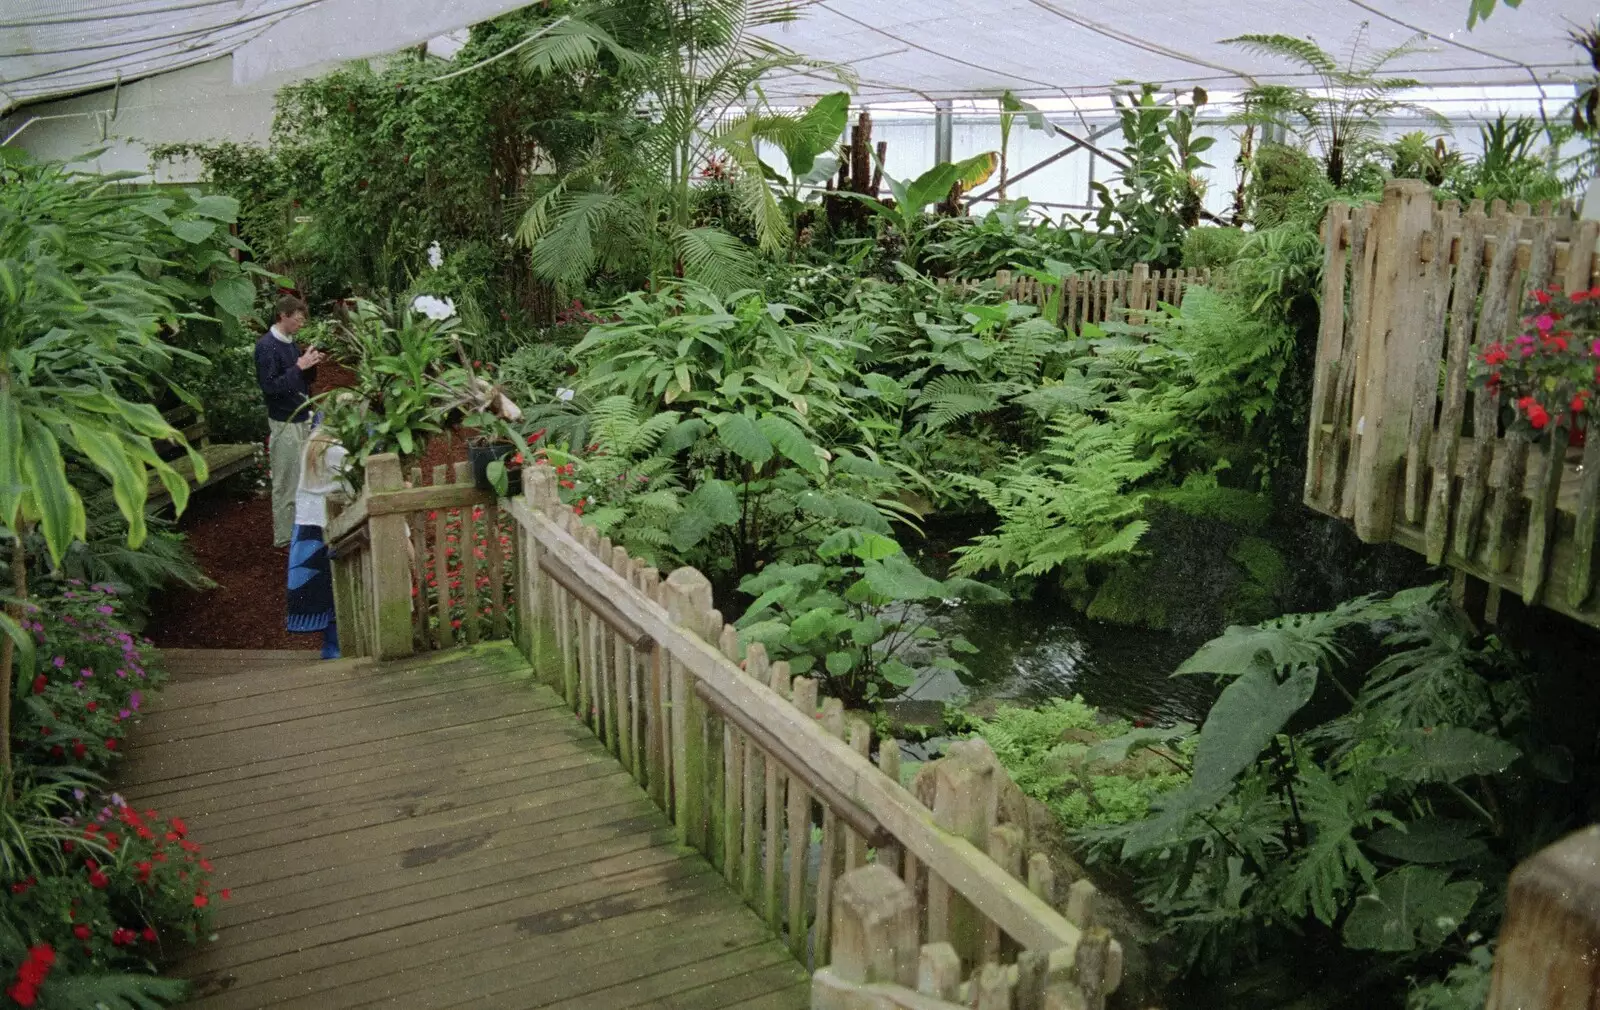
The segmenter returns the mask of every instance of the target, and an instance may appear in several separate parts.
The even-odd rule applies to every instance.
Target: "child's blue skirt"
[[[287,593],[287,630],[292,632],[311,633],[324,631],[334,620],[334,601],[330,565],[322,527],[311,525],[297,525],[294,530],[289,550]]]

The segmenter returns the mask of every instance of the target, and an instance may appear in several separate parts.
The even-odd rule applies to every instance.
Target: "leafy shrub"
[[[1525,331],[1512,340],[1491,342],[1482,349],[1475,364],[1475,383],[1489,395],[1502,393],[1506,402],[1513,404],[1514,425],[1524,431],[1536,433],[1571,426],[1580,417],[1591,418],[1600,412],[1600,287],[1568,293],[1552,288],[1533,291],[1527,306],[1529,313],[1522,321]]]
[[[1389,970],[1444,971],[1453,938],[1493,931],[1499,891],[1512,864],[1558,827],[1530,815],[1545,801],[1540,775],[1556,775],[1563,759],[1530,735],[1526,683],[1493,640],[1481,642],[1438,587],[1425,587],[1384,599],[1363,597],[1324,613],[1295,615],[1248,628],[1234,627],[1204,646],[1177,670],[1179,675],[1214,674],[1226,684],[1194,745],[1190,782],[1156,801],[1147,821],[1083,832],[1099,855],[1117,860],[1139,879],[1144,901],[1176,933],[1188,962],[1218,973],[1285,935],[1284,923],[1299,932],[1319,926],[1335,930],[1348,948],[1388,955]],[[1303,713],[1321,684],[1327,688],[1321,721],[1308,722]]]
[[[129,720],[138,712],[147,693],[164,681],[164,674],[148,659],[147,644],[138,641],[120,625],[121,602],[110,587],[69,583],[59,597],[36,605],[26,628],[34,634],[36,667],[30,676],[17,677],[13,732],[19,758],[36,767],[67,766],[102,771],[114,763]]]
[[[1247,238],[1247,233],[1237,227],[1199,226],[1188,230],[1184,235],[1181,264],[1185,269],[1219,269],[1233,262]]]
[[[14,702],[15,778],[0,787],[0,984],[12,1002],[22,1006],[71,1010],[104,1007],[144,1010],[178,1001],[186,990],[181,982],[150,977],[177,941],[193,943],[211,935],[211,908],[231,894],[211,887],[211,865],[181,819],[131,807],[115,793],[105,793],[100,774],[117,760],[127,728],[162,677],[148,662],[144,646],[120,625],[121,601],[108,587],[70,583],[57,597],[37,598],[23,618],[35,646],[37,672],[18,681]]]
[[[788,660],[795,673],[811,673],[821,679],[827,696],[841,698],[849,707],[874,703],[912,686],[919,672],[908,661],[919,644],[932,654],[921,657],[926,668],[966,672],[950,652],[975,653],[975,647],[959,636],[944,644],[929,621],[958,600],[993,602],[1005,598],[999,591],[967,579],[937,580],[921,573],[892,539],[863,529],[844,529],[828,537],[814,549],[820,563],[772,564],[741,582],[740,591],[756,598],[738,622],[742,640],[763,642],[774,659]]]
[[[1312,156],[1297,148],[1268,142],[1256,151],[1246,195],[1249,220],[1259,228],[1271,227],[1291,220],[1319,218],[1321,209],[1335,193],[1335,187],[1328,180],[1322,165]]]

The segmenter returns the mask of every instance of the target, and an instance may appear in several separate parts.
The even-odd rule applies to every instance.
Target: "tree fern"
[[[1274,84],[1251,86],[1243,95],[1244,112],[1236,120],[1247,123],[1280,124],[1291,127],[1320,149],[1327,177],[1336,186],[1342,186],[1359,161],[1369,155],[1376,147],[1382,117],[1403,111],[1448,128],[1448,122],[1434,110],[1398,97],[1401,92],[1419,87],[1421,82],[1409,78],[1381,76],[1384,66],[1420,50],[1421,35],[1392,48],[1367,51],[1367,26],[1364,21],[1352,38],[1347,56],[1342,60],[1308,39],[1278,34],[1249,34],[1223,40],[1256,54],[1276,58],[1295,65],[1320,79],[1319,91]]]

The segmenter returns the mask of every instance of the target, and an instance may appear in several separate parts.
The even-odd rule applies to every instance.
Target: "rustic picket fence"
[[[1593,558],[1600,504],[1600,436],[1580,449],[1570,447],[1564,423],[1537,443],[1521,432],[1505,430],[1499,397],[1472,388],[1470,369],[1476,347],[1514,335],[1530,290],[1555,283],[1571,291],[1596,283],[1598,222],[1576,220],[1560,208],[1473,204],[1463,213],[1455,202],[1436,203],[1425,183],[1394,179],[1377,205],[1331,204],[1324,225],[1324,287],[1311,410],[1304,501],[1321,512],[1351,521],[1366,543],[1393,541],[1488,584],[1487,615],[1495,617],[1502,588],[1595,626],[1600,624],[1600,604],[1594,599]]]
[[[342,651],[346,656],[390,659],[508,635],[511,573],[510,525],[494,492],[475,487],[469,463],[433,467],[431,485],[424,483],[422,471],[413,467],[406,482],[397,456],[380,454],[367,461],[363,493],[341,510],[335,506],[324,536],[329,547]]]
[[[817,1007],[974,1005],[985,1008],[1102,1007],[1122,978],[1123,948],[1099,922],[1098,895],[1090,880],[1057,881],[1049,857],[1028,838],[1026,802],[983,741],[962,741],[903,785],[899,742],[874,738],[869,724],[754,644],[746,646],[713,606],[709,581],[692,567],[663,576],[599,535],[559,501],[554,477],[541,467],[525,471],[525,496],[496,502],[457,470],[456,481],[403,485],[397,458],[381,455],[369,461],[365,492],[330,523],[339,619],[357,654],[387,659],[448,646],[452,593],[423,585],[420,571],[430,562],[466,587],[487,573],[491,587],[471,607],[488,635],[511,634],[541,680],[555,689],[674,824],[681,842],[701,852],[801,961],[817,971]],[[495,530],[501,511],[510,517],[509,549],[477,558],[443,533],[450,512],[477,513]],[[860,968],[882,954],[861,946],[885,915],[895,920],[901,958],[928,965],[928,980]]]
[[[1211,284],[1210,269],[1151,269],[1148,263],[1138,263],[1130,269],[1108,272],[1081,272],[1068,275],[1057,282],[1046,282],[1029,275],[1000,270],[992,281],[1007,299],[1034,304],[1042,309],[1055,302],[1058,326],[1077,334],[1085,325],[1137,318],[1137,314],[1156,310],[1161,303],[1180,305],[1184,293],[1190,286]],[[959,287],[969,288],[977,285],[960,283]]]

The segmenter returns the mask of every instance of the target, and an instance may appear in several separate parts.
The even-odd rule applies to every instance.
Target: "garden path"
[[[173,679],[134,735],[122,781],[130,802],[182,813],[233,898],[218,910],[218,938],[182,960],[175,970],[195,983],[194,1010],[253,1008],[447,1007],[798,1010],[809,1005],[808,975],[700,856],[678,845],[665,817],[552,691],[531,681],[526,662],[506,642],[380,665],[365,660],[307,664],[304,653],[188,650],[165,653]]]

